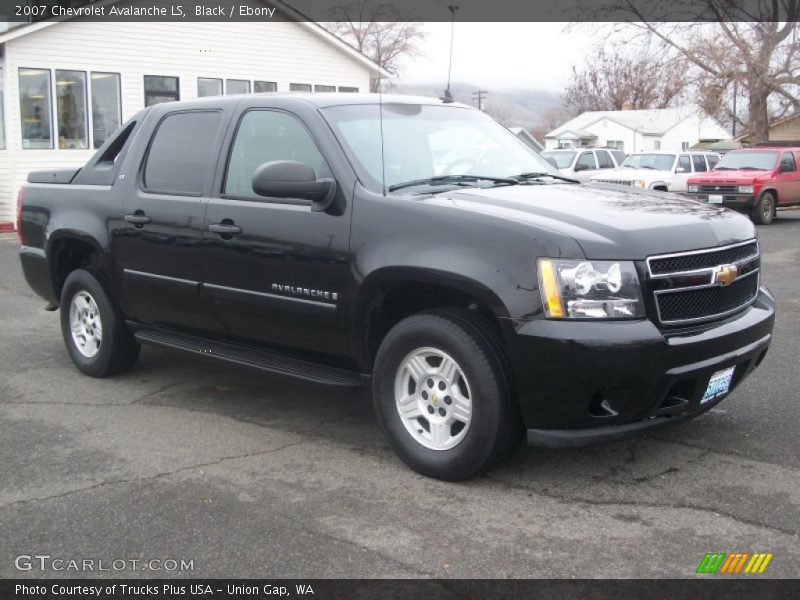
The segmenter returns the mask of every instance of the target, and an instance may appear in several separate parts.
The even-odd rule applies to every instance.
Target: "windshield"
[[[666,171],[671,171],[675,158],[675,154],[652,154],[644,153],[629,156],[621,166],[624,167],[638,169],[650,169]]]
[[[576,153],[574,152],[543,152],[542,155],[545,158],[549,158],[553,160],[556,164],[559,169],[568,168],[572,163]]]
[[[329,107],[322,109],[365,185],[376,192],[403,183],[450,175],[465,175],[495,178],[503,178],[533,172],[560,175],[549,163],[509,131],[481,112],[465,108],[442,105],[383,104],[382,117],[378,105],[350,105]],[[407,187],[410,193],[419,192],[419,188]],[[384,139],[381,146],[381,127]]]
[[[743,169],[772,170],[775,168],[778,157],[778,152],[762,151],[733,151],[724,155],[715,168],[715,170],[736,170]]]

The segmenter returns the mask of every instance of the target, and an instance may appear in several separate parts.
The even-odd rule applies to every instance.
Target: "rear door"
[[[199,292],[202,275],[202,242],[205,207],[203,194],[210,184],[212,168],[216,163],[225,114],[221,108],[209,107],[208,109],[164,111],[148,143],[142,147],[135,163],[141,165],[137,174],[132,172],[123,204],[123,221],[115,231],[113,253],[123,285],[125,313],[136,321],[179,329],[204,331],[209,328],[209,319]]]
[[[319,178],[335,177],[306,121],[288,110],[263,106],[243,107],[226,142],[224,162],[205,216],[205,258],[203,294],[207,297],[215,331],[223,337],[261,345],[279,345],[327,355],[343,354],[346,344],[346,329],[342,305],[346,284],[351,278],[349,271],[349,202],[343,202],[344,209],[314,212],[307,201],[257,196],[252,189],[252,178],[257,167],[267,162],[283,160],[299,161],[311,166]],[[339,176],[339,195],[352,195],[352,183],[345,184]],[[225,234],[220,226],[231,230]]]

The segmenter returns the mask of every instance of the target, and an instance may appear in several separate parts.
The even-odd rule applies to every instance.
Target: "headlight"
[[[697,185],[688,185],[688,192],[691,193],[695,192],[693,193],[699,192],[699,186]]]
[[[752,185],[742,185],[738,186],[738,192],[744,194],[752,194],[754,191],[754,186]]]
[[[638,318],[644,317],[644,307],[637,273],[634,264],[628,261],[603,261],[569,260],[542,258],[537,261],[539,285],[546,316],[552,319],[577,319]]]

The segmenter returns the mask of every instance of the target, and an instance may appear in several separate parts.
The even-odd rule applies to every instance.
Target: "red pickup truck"
[[[758,224],[770,224],[775,217],[777,207],[800,205],[800,147],[768,147],[764,146],[731,151],[724,155],[713,171],[688,179],[688,194],[694,197],[750,214],[753,221]]]

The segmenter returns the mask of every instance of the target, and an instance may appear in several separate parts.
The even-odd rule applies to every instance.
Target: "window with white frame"
[[[260,81],[256,80],[254,83],[254,92],[258,93],[271,92],[277,92],[277,83],[270,81]]]
[[[689,148],[689,142],[681,142],[681,150],[683,151],[687,151]]]
[[[216,78],[197,78],[197,93],[198,97],[217,96],[222,95],[223,91],[223,86],[222,79]]]
[[[312,85],[310,84],[294,83],[290,83],[290,92],[312,92]]]
[[[88,149],[87,87],[86,71],[55,70],[56,94],[56,120],[58,127],[58,148],[63,149]]]
[[[93,147],[98,148],[122,125],[120,75],[116,73],[104,72],[91,72],[91,106]]]
[[[180,99],[179,88],[179,77],[165,76],[144,75],[144,94],[146,107],[165,102],[176,101]]]
[[[250,80],[227,79],[225,83],[226,91],[226,95],[241,94],[246,94],[250,93]]]
[[[345,86],[339,86],[338,88],[338,92],[343,93],[356,93],[360,92],[358,87]]]
[[[4,101],[4,71],[2,67],[0,67],[0,150],[6,149],[5,134],[5,124]]]
[[[19,89],[22,149],[44,149],[53,148],[52,118],[51,77],[49,69],[19,68]]]
[[[327,93],[334,92],[336,91],[336,87],[331,85],[315,85],[314,88],[314,92],[317,93]]]
[[[661,148],[661,141],[659,140],[655,140],[654,143],[654,150],[660,150]]]

